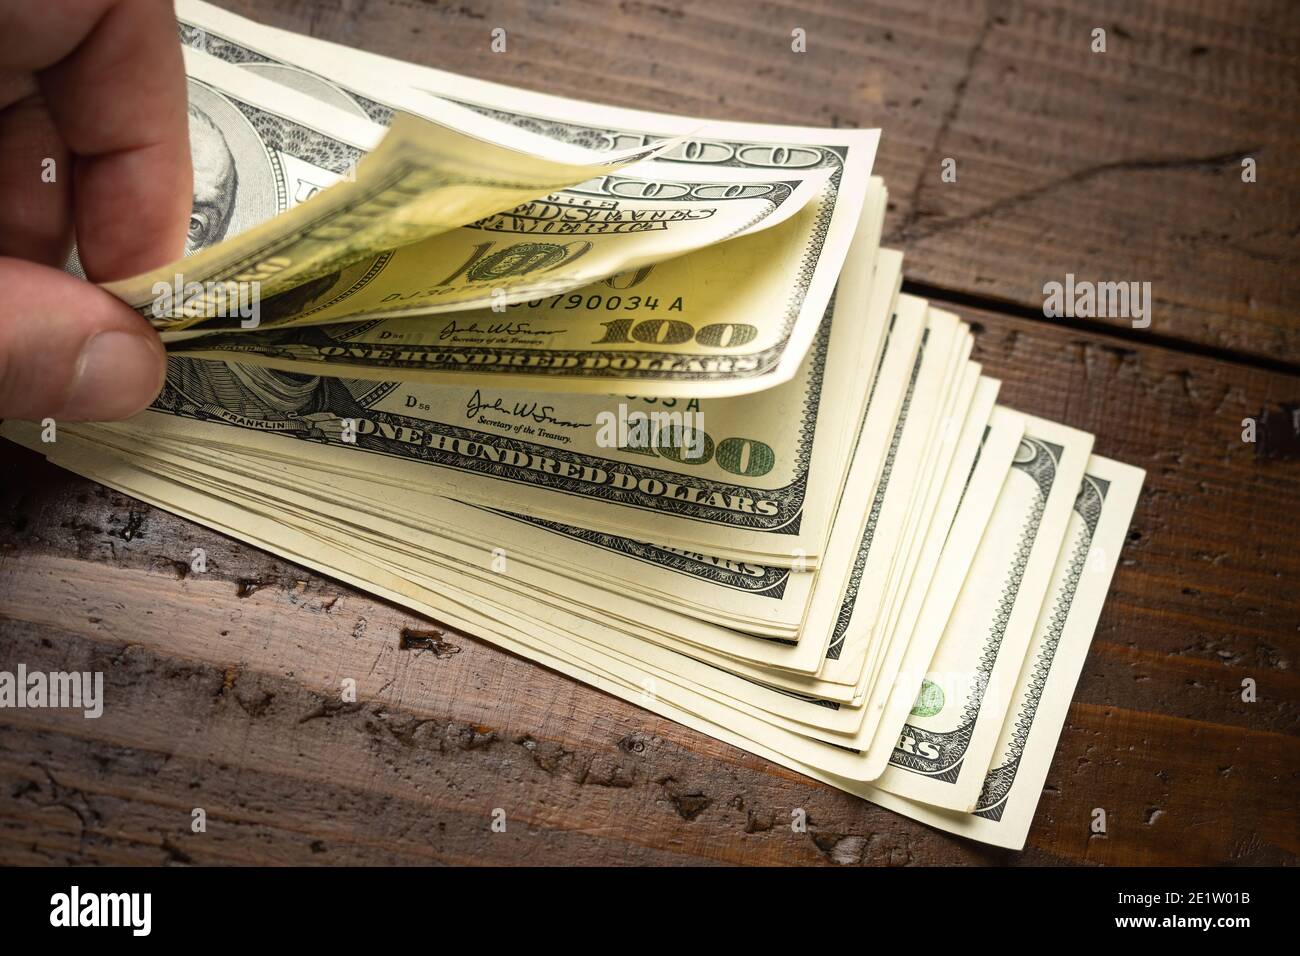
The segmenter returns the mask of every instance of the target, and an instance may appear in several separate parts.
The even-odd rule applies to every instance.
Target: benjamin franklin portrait
[[[238,174],[233,156],[223,134],[206,114],[191,103],[189,110],[189,132],[193,169],[194,195],[185,251],[186,255],[222,240],[230,226],[238,185]]]
[[[276,150],[263,138],[256,125],[266,121],[257,111],[242,108],[236,102],[193,78],[189,82],[189,132],[194,181],[193,205],[186,243],[186,255],[245,231],[287,209],[285,178]]]
[[[394,388],[393,383],[300,374],[250,365],[171,356],[168,360],[167,384],[176,393],[172,399],[189,408],[181,412],[191,414],[204,408],[219,408],[255,420],[271,422],[324,413],[340,417],[361,417],[368,406]]]

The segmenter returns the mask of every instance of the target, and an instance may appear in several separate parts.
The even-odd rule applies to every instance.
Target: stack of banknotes
[[[404,63],[260,25],[195,0],[181,0],[177,8],[190,85],[195,194],[187,258],[151,274],[107,285],[160,329],[171,355],[166,386],[153,408],[122,424],[59,425],[57,442],[42,441],[41,425],[5,424],[4,434],[71,470],[433,617],[722,740],[936,827],[1000,846],[1023,847],[1144,476],[1138,469],[1090,454],[1094,436],[998,405],[999,384],[971,360],[972,332],[959,318],[900,290],[904,254],[880,246],[887,190],[871,170],[879,132],[704,121],[562,99]]]

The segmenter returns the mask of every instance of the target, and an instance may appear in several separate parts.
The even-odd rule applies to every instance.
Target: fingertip
[[[157,335],[150,332],[143,334],[138,330],[113,330],[95,333],[85,343],[76,363],[64,406],[54,417],[68,421],[114,421],[130,417],[146,408],[158,395],[165,377],[165,351]]]
[[[0,259],[0,286],[6,289],[6,308],[0,316],[0,418],[39,420],[47,417],[69,421],[122,419],[142,410],[156,397],[165,376],[166,352],[156,333],[141,316],[95,285],[50,268],[15,259]]]
[[[68,24],[67,31],[81,37],[72,51],[38,70],[38,81],[53,124],[74,157],[74,213],[79,252],[88,277],[97,282],[127,278],[181,258],[193,199],[188,124],[188,87],[174,10],[167,0],[99,0],[94,4],[69,4],[77,22]],[[39,34],[36,17],[22,17],[19,26]]]
[[[127,278],[182,258],[192,205],[192,182],[187,153],[183,163],[177,160],[169,143],[96,157],[76,158],[75,216],[79,255],[87,276],[97,283]]]

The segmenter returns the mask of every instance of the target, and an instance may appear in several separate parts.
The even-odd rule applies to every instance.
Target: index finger
[[[1,1],[5,9],[0,21],[0,60],[11,70],[34,71],[59,135],[74,155],[74,215],[79,254],[87,275],[97,281],[123,278],[157,266],[182,254],[192,200],[192,178],[188,133],[187,88],[176,20],[169,0],[44,0],[40,3]]]

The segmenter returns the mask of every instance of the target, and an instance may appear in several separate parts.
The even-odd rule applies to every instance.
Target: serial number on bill
[[[523,307],[533,309],[543,308],[568,310],[583,309],[590,311],[658,311],[662,306],[665,311],[678,312],[684,311],[683,297],[677,297],[670,302],[666,300],[662,301],[657,296],[584,294],[572,293],[559,295],[546,299],[537,299],[511,304],[510,308]]]

